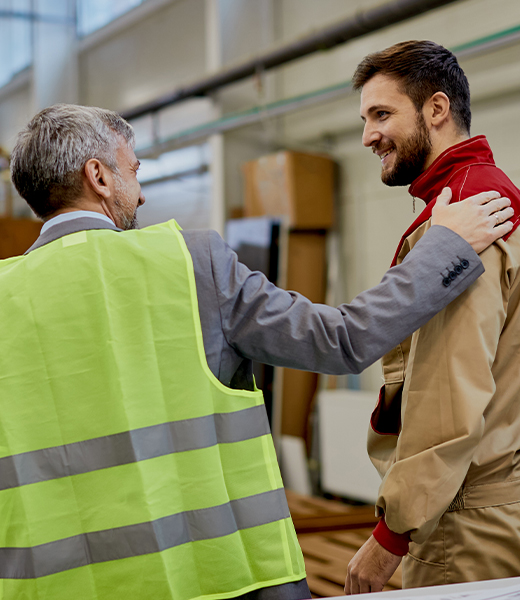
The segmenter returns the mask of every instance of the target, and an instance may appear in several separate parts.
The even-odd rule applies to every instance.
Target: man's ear
[[[446,94],[442,92],[436,92],[426,103],[424,107],[424,115],[427,123],[432,127],[440,127],[447,121],[450,115],[450,100]]]
[[[107,200],[111,195],[111,191],[110,187],[111,181],[110,170],[102,163],[97,159],[90,159],[85,163],[84,170],[85,182],[98,197]]]

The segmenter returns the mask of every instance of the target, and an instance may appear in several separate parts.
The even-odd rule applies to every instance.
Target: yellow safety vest
[[[263,587],[301,580],[305,576],[303,560],[290,518],[260,390],[251,392],[226,388],[211,374],[205,357],[191,257],[174,221],[138,231],[84,231],[68,235],[23,256],[0,262],[0,598],[32,600],[174,600],[230,598]]]

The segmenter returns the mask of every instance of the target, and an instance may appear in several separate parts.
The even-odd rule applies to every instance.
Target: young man
[[[470,99],[468,82],[453,53],[430,41],[408,41],[366,57],[356,68],[353,85],[361,91],[361,117],[365,124],[362,142],[381,159],[381,179],[387,186],[410,185],[409,193],[427,203],[425,209],[403,236],[392,264],[399,264],[430,228],[432,202],[437,191],[449,185],[455,202],[490,186],[512,199],[514,230],[481,254],[486,270],[479,282],[383,358],[384,386],[371,420],[367,451],[383,479],[376,506],[382,518],[372,537],[349,564],[346,583],[347,593],[379,591],[404,556],[403,569],[404,587],[410,587],[488,579],[520,575],[520,373],[518,368],[520,317],[520,192],[496,165],[485,136],[470,137]],[[464,265],[460,261],[443,271],[446,286]]]
[[[352,304],[336,308],[312,304],[302,296],[276,288],[261,275],[245,268],[215,232],[180,232],[174,221],[135,231],[137,209],[144,201],[137,175],[133,128],[113,112],[91,107],[56,105],[37,114],[18,137],[12,156],[12,178],[20,193],[45,223],[39,238],[26,255],[0,262],[2,337],[0,341],[0,499],[0,577],[5,597],[97,600],[200,599],[294,600],[309,597],[302,557],[287,506],[262,399],[252,376],[251,359],[287,366],[336,373],[356,372],[377,358],[461,293],[483,270],[470,244],[445,227],[435,226],[422,244],[374,290],[365,292]],[[456,222],[480,250],[512,225],[491,226],[510,216],[503,198],[484,205],[485,193],[464,207],[472,215],[469,231],[457,207],[440,207],[442,224]],[[459,257],[468,263],[447,289],[438,271]]]

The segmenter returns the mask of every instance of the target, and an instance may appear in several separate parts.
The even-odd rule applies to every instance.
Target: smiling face
[[[410,98],[400,91],[397,81],[393,78],[378,73],[364,84],[361,93],[361,117],[365,124],[362,142],[367,147],[372,147],[373,152],[380,158],[382,167],[381,178],[384,184],[391,186],[409,185],[422,173],[432,150],[430,135],[422,113],[418,113]]]
[[[117,172],[113,172],[113,198],[111,210],[113,219],[116,225],[120,228],[125,230],[134,229],[138,227],[136,215],[137,208],[142,205],[145,201],[140,185],[137,179],[137,171],[140,164],[136,157],[134,152],[121,137],[116,156],[117,164]]]

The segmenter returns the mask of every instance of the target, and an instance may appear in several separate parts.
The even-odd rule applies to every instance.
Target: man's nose
[[[376,143],[380,141],[381,135],[374,126],[367,122],[365,124],[362,138],[362,142],[365,147],[369,147]]]
[[[139,197],[138,206],[140,206],[144,204],[145,202],[145,197],[141,189]]]

